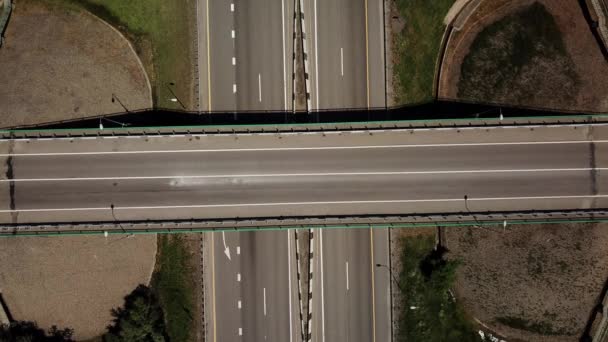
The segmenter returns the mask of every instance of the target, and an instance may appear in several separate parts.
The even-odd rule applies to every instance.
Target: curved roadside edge
[[[142,72],[145,77],[149,95],[149,108],[154,108],[153,92],[149,76],[145,68],[141,59],[134,48],[130,40],[121,32],[115,27],[101,18],[91,12],[84,7],[81,12],[101,22],[105,25],[110,28],[125,41],[134,55]]]

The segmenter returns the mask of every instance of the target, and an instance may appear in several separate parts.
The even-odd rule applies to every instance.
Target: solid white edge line
[[[320,256],[320,261],[321,283],[321,305],[322,309],[321,310],[321,314],[322,338],[322,342],[325,342],[325,313],[324,290],[324,275],[323,268],[324,270],[323,259],[323,229],[319,230],[320,234],[319,240],[320,246],[319,250]]]
[[[291,272],[291,240],[290,238],[291,234],[289,229],[287,229],[287,233],[288,255],[288,293],[289,299],[288,297],[289,303],[289,327],[290,335],[289,342],[293,341],[292,306],[292,295]]]
[[[314,45],[315,45],[314,49],[315,53],[315,83],[316,95],[315,93],[316,101],[316,107],[315,109],[319,110],[319,79],[318,66],[319,62],[318,57],[318,31],[317,18],[318,14],[317,9],[317,0],[314,0],[314,22],[315,40]]]
[[[113,211],[122,210],[147,210],[170,209],[183,209],[235,207],[259,207],[282,206],[322,205],[372,204],[401,203],[430,203],[453,202],[462,202],[464,198],[446,198],[444,199],[418,199],[396,200],[372,200],[350,201],[330,201],[308,202],[284,202],[262,203],[243,203],[221,204],[180,205],[154,206],[115,206]],[[468,197],[468,202],[477,201],[498,201],[521,200],[545,200],[568,199],[582,199],[586,198],[593,199],[608,198],[608,194],[603,194],[599,195],[577,195],[533,196],[511,197],[496,197],[482,198]],[[109,211],[110,207],[83,207],[81,208],[62,208],[28,209],[0,210],[0,213],[29,212],[79,211]]]
[[[169,179],[206,179],[229,178],[261,178],[284,177],[322,177],[345,176],[388,176],[411,175],[444,174],[507,173],[524,173],[528,172],[532,173],[553,172],[577,172],[600,171],[608,170],[608,168],[564,168],[562,169],[518,169],[458,170],[439,170],[417,171],[397,171],[375,172],[346,172],[342,173],[338,172],[334,173],[298,173],[276,174],[238,174],[216,175],[192,175],[170,176],[127,176],[105,177],[76,177],[54,178],[30,178],[0,179],[0,183],[5,182],[51,182],[74,181],[93,181],[116,180],[146,180]]]
[[[283,65],[283,77],[284,99],[284,110],[287,111],[287,105],[288,101],[287,96],[287,78],[286,59],[285,26],[285,7],[284,0],[281,0],[281,10],[282,32],[282,43]]]
[[[0,157],[39,156],[86,155],[137,154],[183,153],[205,153],[228,152],[251,152],[274,151],[296,151],[319,150],[343,150],[366,149],[387,149],[410,148],[456,147],[493,146],[539,145],[581,144],[596,143],[594,144],[608,143],[608,140],[567,140],[563,141],[536,141],[514,142],[463,143],[413,144],[377,145],[331,146],[305,147],[285,147],[247,148],[221,149],[194,149],[172,150],[150,150],[128,151],[109,151],[87,152],[58,152],[36,153],[24,153],[0,154]],[[275,133],[269,133],[269,135],[275,135]]]

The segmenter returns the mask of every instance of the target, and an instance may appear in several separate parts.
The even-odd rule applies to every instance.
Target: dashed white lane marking
[[[263,311],[265,317],[267,314],[266,296],[266,288],[263,288]]]
[[[235,30],[231,30],[231,37],[234,39],[236,37],[236,33]]]
[[[608,143],[608,140],[566,140],[562,141],[537,141],[515,142],[499,142],[477,143],[448,143],[426,144],[406,144],[384,145],[333,146],[305,147],[277,147],[255,148],[212,149],[193,149],[171,150],[149,150],[127,151],[110,151],[88,152],[57,152],[35,153],[22,153],[0,154],[0,157],[39,156],[58,156],[81,155],[139,154],[176,153],[203,153],[226,152],[255,152],[278,151],[298,151],[321,150],[345,150],[368,149],[389,149],[412,148],[463,147],[490,146],[542,145],[557,145],[580,144],[586,144],[593,143],[597,144]],[[276,135],[276,133],[264,133],[259,135]],[[236,93],[236,84],[234,84],[233,89]]]
[[[372,200],[350,201],[331,201],[309,202],[286,202],[264,203],[242,203],[220,204],[179,205],[155,206],[132,206],[114,207],[114,211],[123,210],[148,210],[171,209],[190,209],[213,208],[255,207],[288,206],[327,205],[349,205],[372,204],[397,204],[420,203],[463,202],[463,197],[458,198],[411,199],[395,200]],[[481,202],[486,201],[510,201],[533,200],[564,200],[587,199],[601,199],[608,198],[608,194],[601,194],[599,195],[578,195],[534,196],[510,197],[490,197],[468,198],[469,202],[477,201]],[[0,210],[0,213],[35,212],[58,212],[63,211],[67,212],[76,211],[108,211],[109,207],[82,207],[80,208],[45,208],[23,209],[8,209]],[[238,277],[240,280],[240,273]]]
[[[234,3],[231,3],[230,8],[231,12],[234,12],[235,11],[235,7]]]
[[[344,76],[344,65],[343,56],[344,58],[343,53],[343,48],[340,48],[340,52],[341,68],[341,76]]]
[[[238,246],[237,245],[236,250],[237,255],[240,255],[240,246]]]
[[[346,289],[348,292],[349,288],[349,264],[347,260],[346,262]]]
[[[236,65],[236,57],[232,57],[232,64],[233,66]]]
[[[259,101],[261,104],[262,100],[262,87],[261,74],[258,74],[258,79],[259,95]]]
[[[237,85],[235,84],[233,84],[233,93],[236,93],[237,91]]]
[[[237,304],[238,309],[242,309],[242,303],[240,299],[239,301],[238,299]]]
[[[241,274],[239,273],[237,273],[237,281],[240,282],[241,280]]]
[[[243,335],[242,328],[239,328],[238,332],[239,336],[242,336]]]

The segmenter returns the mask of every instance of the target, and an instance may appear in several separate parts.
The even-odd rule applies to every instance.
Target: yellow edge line
[[[367,107],[370,108],[370,92],[369,87],[370,89],[369,82],[369,41],[368,20],[368,0],[365,0],[365,29],[366,33],[365,37],[366,47],[366,79],[367,85],[366,83],[367,101]]]
[[[375,286],[374,263],[374,247],[373,230],[374,229],[370,228],[370,235],[371,257],[371,269],[372,291],[372,323],[373,341],[375,342],[376,340],[376,318],[375,295]]]
[[[210,68],[210,38],[209,17],[209,0],[207,0],[206,3],[206,11],[207,41],[207,70],[208,92],[208,112],[211,112],[211,100],[212,102],[211,95],[211,89]]]
[[[212,306],[213,314],[213,342],[217,341],[216,314],[216,303],[215,280],[215,273],[214,250],[214,233],[211,233],[211,251],[212,273],[212,290],[213,302]]]

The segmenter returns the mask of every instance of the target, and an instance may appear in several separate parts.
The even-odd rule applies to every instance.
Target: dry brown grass
[[[534,96],[529,96],[529,92],[521,94],[517,89],[507,89],[504,96],[493,96],[477,100],[484,102],[506,103],[565,110],[573,110],[599,112],[608,112],[608,93],[604,90],[608,88],[608,64],[602,55],[583,15],[577,0],[484,0],[479,8],[469,19],[461,31],[453,33],[447,48],[441,74],[439,96],[443,98],[457,99],[461,74],[461,66],[478,34],[487,26],[535,2],[541,3],[554,18],[564,41],[568,58],[572,61],[578,84],[571,97],[558,98],[551,89],[562,89],[563,75],[559,74],[564,61],[547,59],[539,63],[531,63],[531,70],[526,70],[526,75],[535,75],[535,79],[529,81],[541,85],[534,89],[545,89],[545,92],[532,92]],[[504,65],[496,65],[497,70]]]
[[[510,340],[537,341],[578,341],[597,298],[608,275],[608,224],[565,224],[561,225],[529,225],[509,226],[503,234],[501,227],[495,231],[470,227],[464,228],[458,227],[446,229],[446,240],[451,258],[458,258],[463,262],[458,271],[456,290],[458,298],[462,300],[468,312],[476,318]],[[518,318],[530,323],[539,323],[554,334],[547,336],[519,329],[514,329],[498,322],[500,317]]]
[[[41,328],[47,329],[54,325],[73,328],[77,339],[89,339],[102,334],[112,318],[109,310],[123,305],[123,297],[131,292],[140,283],[146,284],[149,280],[154,266],[156,249],[156,236],[152,235],[127,237],[123,235],[112,235],[107,238],[100,236],[62,237],[28,237],[0,239],[0,290],[14,319],[37,321]]]
[[[0,127],[27,125],[124,111],[118,102],[111,102],[112,94],[116,95],[129,110],[152,107],[152,99],[145,75],[137,56],[125,39],[109,26],[95,17],[83,11],[61,9],[59,5],[51,9],[39,1],[31,0],[21,0],[16,5],[6,32],[6,42],[0,50],[0,78],[2,82],[0,89]]]

